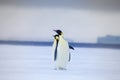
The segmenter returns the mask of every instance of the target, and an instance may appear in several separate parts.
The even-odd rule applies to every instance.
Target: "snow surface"
[[[7,45],[0,45],[0,80],[120,80],[120,49],[113,49],[95,48],[75,48],[75,50],[73,52],[71,49],[72,58],[67,67],[67,70],[54,70],[54,65],[52,61],[51,51],[51,47],[33,46],[25,46]]]

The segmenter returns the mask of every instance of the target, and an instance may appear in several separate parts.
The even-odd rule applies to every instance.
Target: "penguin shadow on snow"
[[[54,35],[54,41],[52,46],[52,50],[53,58],[55,66],[55,70],[66,70],[66,67],[68,63],[69,61],[70,63],[71,57],[70,49],[74,50],[74,48],[70,45],[68,43],[64,38],[63,36],[63,32],[60,30],[53,30],[58,34]]]

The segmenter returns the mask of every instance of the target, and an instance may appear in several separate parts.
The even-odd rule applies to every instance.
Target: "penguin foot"
[[[58,68],[54,68],[54,70],[68,70],[65,68],[60,67]]]
[[[59,67],[58,69],[61,70],[66,70],[66,68]]]

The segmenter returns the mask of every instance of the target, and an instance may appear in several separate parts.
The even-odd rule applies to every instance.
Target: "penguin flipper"
[[[69,53],[69,61],[68,59],[69,63],[71,59],[71,53]]]
[[[56,61],[57,57],[57,46],[56,46],[54,54],[54,61]]]
[[[69,44],[69,48],[74,50],[74,48],[70,45]]]
[[[57,57],[57,51],[58,43],[58,39],[56,42],[56,46],[54,54],[54,61],[56,61]]]
[[[57,57],[57,51],[55,51],[54,56],[54,61],[56,61]]]

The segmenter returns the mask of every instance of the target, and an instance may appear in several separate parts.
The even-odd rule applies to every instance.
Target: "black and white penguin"
[[[59,35],[55,35],[54,37],[53,50],[53,55],[54,53],[53,57],[54,55],[55,68],[58,69],[62,70],[66,69],[66,67],[68,63],[70,60],[70,54],[69,47],[71,49],[75,49],[71,46],[69,46],[68,42],[64,39],[63,34],[64,33],[60,30],[53,30]]]

